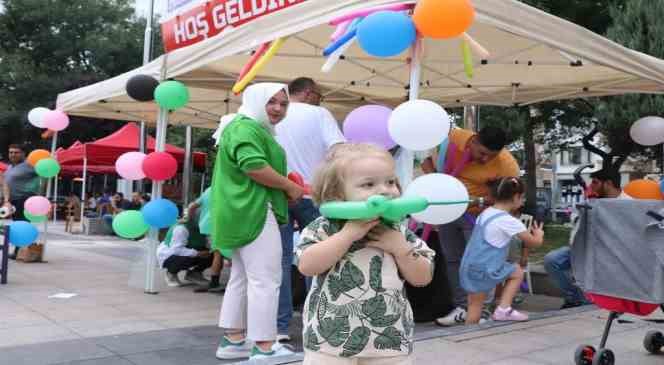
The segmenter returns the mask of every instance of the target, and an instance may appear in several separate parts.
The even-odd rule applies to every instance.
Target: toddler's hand
[[[398,257],[406,253],[410,250],[410,247],[406,241],[405,237],[401,232],[383,225],[379,225],[370,231],[367,236],[370,241],[367,246],[379,248],[395,257]]]
[[[350,220],[345,223],[340,233],[346,235],[351,242],[357,241],[365,237],[370,230],[376,226],[380,222],[378,218],[373,220]]]
[[[533,222],[533,223],[531,227],[531,231],[534,237],[543,238],[544,234],[543,227],[543,223]]]

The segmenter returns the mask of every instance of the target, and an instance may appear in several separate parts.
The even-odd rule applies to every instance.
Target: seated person
[[[549,252],[544,258],[544,267],[550,277],[562,292],[564,301],[561,309],[571,308],[580,306],[590,304],[579,287],[575,284],[571,271],[571,248],[567,246]],[[628,195],[623,192],[620,186],[620,175],[617,171],[604,169],[590,174],[592,180],[590,186],[593,193],[599,198],[632,199]],[[570,235],[570,247],[573,242],[575,234],[578,228],[578,222],[574,222],[575,226]]]
[[[206,286],[207,282],[203,275],[204,270],[210,267],[213,261],[213,257],[206,245],[205,237],[198,232],[198,223],[196,219],[187,219],[186,217],[177,224],[170,228],[164,240],[159,246],[157,250],[157,256],[160,267],[166,269],[165,279],[168,286],[175,287],[183,285],[177,276],[180,271],[187,270],[185,280]]]
[[[124,199],[124,195],[120,192],[116,192],[112,197],[110,201],[110,206],[109,206],[103,210],[107,210],[105,214],[102,213],[102,218],[108,228],[112,230],[113,217],[125,210],[140,210],[140,208],[134,209],[132,205],[128,200]]]

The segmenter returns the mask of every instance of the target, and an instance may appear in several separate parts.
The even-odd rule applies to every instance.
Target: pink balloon
[[[145,178],[146,175],[144,173],[142,167],[143,162],[146,156],[144,153],[138,152],[128,152],[123,154],[117,159],[115,164],[116,170],[121,177],[128,180],[139,180]]]
[[[48,199],[42,196],[34,196],[29,198],[25,201],[24,208],[27,212],[33,215],[44,215],[48,214],[51,205]]]
[[[44,114],[43,120],[44,122],[44,126],[48,129],[55,131],[59,131],[63,130],[68,127],[69,123],[69,118],[66,113],[60,110],[50,110]]]

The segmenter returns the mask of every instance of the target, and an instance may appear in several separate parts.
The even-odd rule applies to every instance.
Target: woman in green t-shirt
[[[250,86],[243,94],[243,102],[237,114],[230,122],[222,123],[218,136],[218,148],[211,189],[211,221],[213,247],[232,259],[232,267],[218,324],[225,330],[216,354],[219,359],[232,359],[248,357],[255,359],[293,354],[292,352],[274,341],[277,333],[276,322],[281,272],[282,251],[279,225],[287,223],[288,200],[299,200],[303,194],[302,188],[286,178],[286,154],[274,138],[274,126],[285,117],[289,102],[286,84],[260,83]],[[255,344],[252,348],[247,338]]]

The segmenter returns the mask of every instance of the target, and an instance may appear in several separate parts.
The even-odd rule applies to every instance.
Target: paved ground
[[[193,294],[191,288],[164,288],[160,276],[158,282],[160,291],[159,295],[147,295],[142,292],[141,244],[108,237],[89,237],[64,235],[58,225],[50,237],[46,253],[47,263],[37,264],[11,263],[8,285],[0,286],[0,365],[59,364],[192,364],[221,364],[213,356],[220,331],[215,327],[222,296],[215,294]],[[548,311],[561,303],[558,299],[535,296],[528,299],[526,306],[528,310],[536,312],[530,322],[514,325],[492,325],[445,329],[427,324],[417,325],[416,363],[473,364],[571,364],[575,348],[582,343],[598,344],[607,313],[591,307],[566,311]],[[655,324],[624,317],[629,323],[616,324],[608,344],[616,353],[618,364],[664,364],[664,357],[648,355],[642,348],[643,335],[651,328],[657,328]],[[69,299],[48,298],[57,293],[74,293],[78,295]],[[297,363],[302,356],[296,356],[286,361]],[[652,318],[663,318],[662,312],[657,311]],[[300,330],[294,325],[293,334]]]

